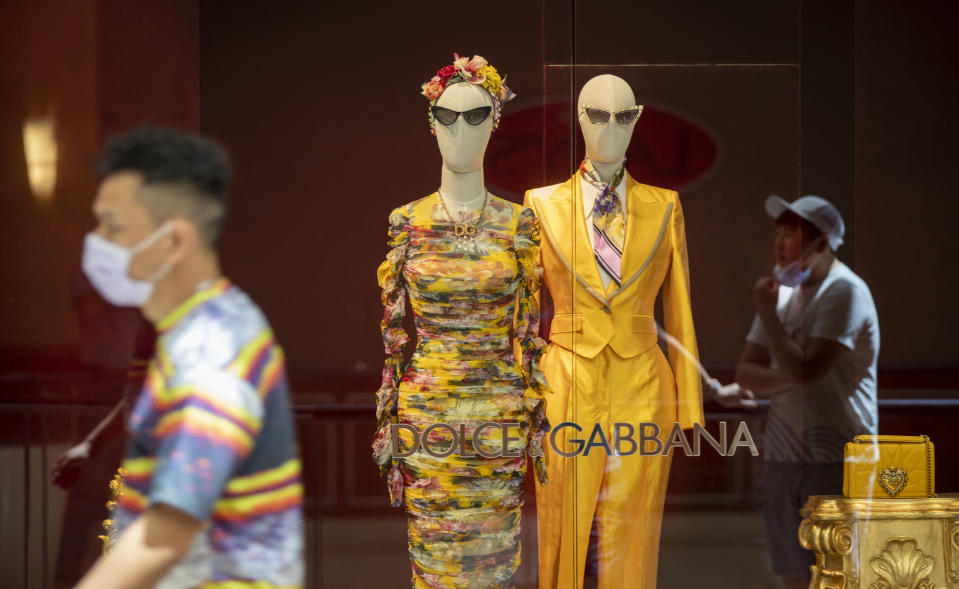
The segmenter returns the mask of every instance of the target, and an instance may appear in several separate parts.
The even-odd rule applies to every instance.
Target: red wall
[[[137,312],[110,310],[87,299],[77,305],[70,299],[83,281],[77,271],[83,234],[92,227],[91,204],[98,184],[93,163],[105,137],[145,120],[195,130],[199,129],[198,37],[196,3],[187,1],[131,3],[117,0],[62,2],[43,0],[12,0],[4,2],[0,22],[0,188],[0,255],[0,354],[7,364],[20,368],[37,361],[46,367],[75,365],[80,344],[96,349],[84,358],[102,367],[123,364],[140,322]],[[22,138],[24,117],[54,116],[59,147],[57,188],[50,202],[39,202],[32,197],[27,181]],[[90,315],[90,305],[96,306],[101,329],[85,327],[82,339],[77,328],[80,306]]]

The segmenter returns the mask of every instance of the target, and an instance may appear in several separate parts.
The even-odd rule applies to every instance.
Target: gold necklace
[[[441,192],[438,189],[437,193],[443,209],[454,229],[454,237],[456,240],[456,249],[463,250],[467,248],[467,241],[473,251],[476,251],[475,238],[476,230],[481,221],[488,202],[488,189],[485,193],[482,207],[480,209],[476,219],[472,224],[454,221],[454,220],[446,204]]]

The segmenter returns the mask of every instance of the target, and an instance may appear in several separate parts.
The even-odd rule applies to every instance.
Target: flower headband
[[[494,115],[493,124],[494,131],[498,126],[501,114],[501,106],[515,97],[515,93],[506,86],[505,79],[501,78],[496,69],[485,60],[482,56],[476,55],[470,60],[455,53],[453,63],[438,70],[435,76],[429,81],[423,84],[421,93],[430,101],[428,113],[431,131],[435,136],[435,120],[431,110],[443,92],[449,85],[462,82],[466,82],[481,86],[491,94]]]

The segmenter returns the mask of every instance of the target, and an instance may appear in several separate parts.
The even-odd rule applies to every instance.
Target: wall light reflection
[[[55,124],[52,118],[35,118],[24,121],[23,132],[24,150],[30,188],[35,198],[39,201],[44,202],[52,200],[55,190],[57,175],[57,144],[55,136]]]

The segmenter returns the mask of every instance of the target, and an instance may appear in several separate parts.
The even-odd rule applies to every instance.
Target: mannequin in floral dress
[[[493,67],[478,55],[471,60],[457,56],[422,88],[430,103],[430,122],[444,160],[440,190],[392,211],[389,220],[389,254],[377,271],[385,310],[382,326],[387,357],[377,401],[378,428],[372,452],[390,489],[391,504],[406,506],[413,587],[509,587],[520,558],[520,521],[527,454],[536,454],[548,427],[543,404],[547,386],[537,362],[545,343],[538,336],[538,312],[533,295],[539,287],[538,224],[531,210],[489,194],[483,182],[482,160],[489,137],[499,120],[502,104],[513,96]],[[404,363],[403,350],[408,337],[402,325],[407,296],[412,304],[418,342],[409,363]],[[545,483],[545,467],[538,456],[532,461],[541,485]],[[433,424],[450,424],[427,433],[423,431]]]

